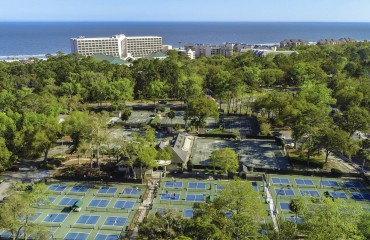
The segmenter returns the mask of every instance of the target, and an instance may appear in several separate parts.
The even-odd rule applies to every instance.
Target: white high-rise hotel
[[[100,54],[109,55],[125,59],[129,57],[134,58],[139,58],[144,57],[152,53],[157,52],[162,50],[163,46],[162,41],[162,37],[156,36],[140,36],[128,37],[122,34],[110,37],[94,38],[84,38],[86,37],[72,38],[71,41],[71,47],[72,53],[77,53],[82,55],[89,56],[96,54]]]

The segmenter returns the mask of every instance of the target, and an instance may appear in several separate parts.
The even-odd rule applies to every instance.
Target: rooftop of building
[[[108,55],[100,54],[96,54],[92,56],[93,58],[98,60],[99,61],[107,61],[112,64],[123,65],[129,65],[131,64],[127,61],[121,59],[121,58]]]
[[[148,58],[166,58],[169,56],[162,52],[155,52],[153,53],[152,53],[145,57]]]

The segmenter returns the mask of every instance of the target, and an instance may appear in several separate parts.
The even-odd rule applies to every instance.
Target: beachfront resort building
[[[162,37],[154,36],[138,36],[136,37],[126,37],[124,40],[124,47],[123,49],[124,53],[124,57],[141,58],[149,55],[153,53],[161,51],[163,47],[162,41]]]
[[[72,53],[81,54],[81,55],[90,56],[97,54],[101,54],[108,55],[125,59],[134,58],[132,59],[140,58],[144,57],[156,52],[162,51],[163,46],[162,41],[162,37],[156,36],[140,36],[128,37],[123,34],[119,34],[111,37],[87,38],[83,37],[73,38],[71,40],[71,47]]]
[[[122,34],[121,35],[117,35],[110,37],[87,38],[84,37],[74,38],[71,39],[71,49],[72,53],[81,54],[81,55],[90,56],[97,54],[101,54],[108,55],[115,57],[123,58],[123,42],[126,36]]]

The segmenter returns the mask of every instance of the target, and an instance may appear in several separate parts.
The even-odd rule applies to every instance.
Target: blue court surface
[[[204,195],[202,194],[187,194],[186,197],[185,201],[186,199],[186,201],[197,202],[203,202],[204,200]]]
[[[51,184],[53,185],[50,185],[48,189],[51,191],[57,192],[61,192],[68,186],[56,184]]]
[[[132,209],[135,204],[135,202],[131,201],[117,200],[114,206],[114,208],[127,209]]]
[[[101,187],[98,192],[100,194],[114,194],[117,190],[117,188],[113,187]]]
[[[165,188],[182,188],[183,184],[182,182],[166,181],[165,184]]]
[[[85,224],[87,225],[96,224],[100,217],[100,216],[85,215],[81,215],[77,221],[75,222],[78,224]]]
[[[48,200],[40,199],[39,198],[36,202],[36,204],[41,205],[45,205],[51,203],[55,201],[56,197],[48,197]]]
[[[275,189],[275,193],[278,195],[289,196],[295,196],[294,191],[291,189]]]
[[[318,191],[314,190],[300,190],[301,195],[304,196],[319,197],[320,197],[320,195]]]
[[[343,185],[344,188],[355,188],[359,189],[364,187],[362,183],[360,182],[354,181],[350,181],[348,182],[344,182]]]
[[[321,183],[322,186],[333,187],[339,187],[339,183],[337,181],[329,180],[322,180]]]
[[[289,221],[291,221],[297,224],[301,224],[302,222],[302,218],[297,217],[299,218],[291,217],[286,217],[285,219]]]
[[[64,206],[71,206],[77,201],[81,199],[77,198],[70,198],[66,197],[62,199],[61,200],[59,203],[59,205]]]
[[[370,195],[369,193],[365,193],[351,192],[353,200],[354,199],[360,201],[366,200],[370,201]]]
[[[343,192],[335,191],[333,192],[329,192],[329,193],[333,198],[337,198],[348,199],[347,195]]]
[[[206,189],[206,183],[198,182],[200,183],[196,182],[189,182],[188,184],[188,188],[191,189]]]
[[[119,239],[119,235],[109,234],[97,234],[95,238],[93,239],[96,240],[117,240]]]
[[[216,188],[217,191],[223,190],[226,188],[223,186],[217,185]]]
[[[312,180],[306,179],[295,179],[296,185],[305,186],[314,186],[314,184]]]
[[[255,191],[258,192],[259,191],[258,187],[257,182],[252,182],[252,185]]]
[[[62,223],[68,215],[63,213],[51,213],[53,214],[48,214],[44,220],[44,222],[45,222]]]
[[[80,185],[76,185],[75,187],[74,185],[70,191],[71,192],[73,192],[84,193],[88,191],[89,187],[87,186]]]
[[[284,202],[280,202],[279,205],[280,203],[280,208],[283,210],[288,210],[289,212],[290,208],[290,203]]]
[[[184,209],[183,213],[183,217],[186,218],[192,218],[194,214],[194,210],[192,209]]]
[[[11,232],[7,230],[2,230],[4,231],[0,231],[0,237],[6,239],[11,238],[12,237],[12,233]]]
[[[141,189],[139,188],[135,189],[137,188],[125,188],[123,192],[123,194],[132,195],[139,195],[141,191]]]
[[[28,220],[31,222],[35,222],[42,213],[36,213],[30,217],[29,218]]]
[[[290,185],[290,183],[289,179],[285,178],[274,178],[273,176],[272,180],[273,184],[279,184]]]
[[[180,196],[180,193],[176,193],[174,196],[174,193],[162,193],[161,196],[161,200],[179,200]]]
[[[80,233],[74,232],[70,232],[65,236],[64,240],[86,240],[88,238],[89,234],[87,233]]]
[[[98,207],[102,208],[107,206],[109,204],[110,200],[100,199],[101,200],[97,199],[95,199],[91,201],[89,205],[89,207]]]
[[[127,220],[127,218],[121,217],[107,217],[106,222],[105,220],[104,225],[109,226],[119,226],[123,227],[125,224]]]

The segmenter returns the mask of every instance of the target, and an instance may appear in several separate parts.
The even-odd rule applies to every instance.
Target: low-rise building
[[[291,46],[295,47],[303,45],[308,45],[309,43],[308,41],[301,39],[286,39],[280,42],[280,47],[291,47]]]
[[[146,58],[153,59],[158,59],[162,60],[168,57],[165,53],[161,52],[154,52],[156,53],[152,53],[147,56],[146,57]]]
[[[186,133],[179,133],[176,138],[173,142],[172,146],[173,154],[172,163],[182,168],[186,168],[188,162],[190,157],[192,148],[194,141],[194,136],[192,136]]]
[[[95,54],[91,56],[98,61],[107,61],[112,64],[123,65],[129,66],[132,65],[131,63],[122,59],[118,57],[110,56],[102,54]]]
[[[225,57],[230,57],[234,54],[233,53],[234,44],[230,43],[227,43],[218,45],[202,44],[188,44],[184,46],[185,50],[189,49],[193,51],[196,58],[203,57],[201,56],[210,57],[217,55],[221,55]]]
[[[190,48],[186,49],[180,49],[182,48],[176,50],[179,52],[182,52],[183,53],[189,58],[192,60],[195,59],[195,51],[194,51],[191,49]]]
[[[356,42],[356,40],[351,38],[340,38],[339,40],[333,39],[320,39],[317,43],[317,45],[332,45],[351,42]]]
[[[296,51],[280,51],[264,50],[260,50],[258,49],[254,51],[254,56],[259,57],[266,56],[270,54],[278,55],[282,54],[283,55],[290,55],[294,53],[299,53]]]
[[[238,43],[234,45],[234,51],[238,53],[243,53],[248,51],[261,50],[267,50],[276,51],[276,45],[262,45],[256,44],[258,45],[252,44],[248,44]]]

